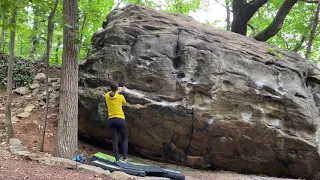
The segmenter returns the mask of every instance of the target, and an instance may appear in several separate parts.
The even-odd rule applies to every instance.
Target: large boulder
[[[124,95],[129,103],[124,108],[129,130],[130,151],[134,150],[151,159],[160,160],[196,167],[207,167],[231,170],[244,173],[256,173],[275,176],[314,178],[318,175],[320,161],[319,154],[319,140],[320,72],[315,65],[293,52],[286,51],[238,34],[212,28],[198,22],[187,16],[154,10],[135,5],[129,5],[124,8],[114,10],[108,17],[103,29],[94,34],[92,41],[92,54],[80,68],[79,91],[79,134],[95,141],[104,142],[112,138],[107,125],[107,114],[104,96],[112,80],[129,88]]]

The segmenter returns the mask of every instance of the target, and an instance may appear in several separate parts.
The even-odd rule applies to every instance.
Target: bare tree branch
[[[116,7],[113,9],[117,9],[120,5],[122,2],[122,0],[121,0],[119,1],[118,2],[118,3]]]

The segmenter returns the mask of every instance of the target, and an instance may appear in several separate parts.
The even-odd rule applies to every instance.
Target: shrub
[[[23,86],[32,82],[35,74],[36,72],[36,68],[34,68],[34,64],[32,61],[23,59],[21,58],[15,57],[15,59],[13,69],[13,88],[20,87],[18,86]],[[0,89],[4,89],[6,88],[7,80],[7,75],[8,61],[9,57],[6,55],[0,54]]]

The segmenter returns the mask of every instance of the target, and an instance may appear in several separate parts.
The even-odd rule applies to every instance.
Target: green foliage
[[[189,14],[189,12],[194,11],[200,8],[200,0],[165,0],[166,3],[165,8],[166,6],[165,10],[168,12],[175,12],[183,14]]]
[[[79,7],[80,11],[79,16],[79,33],[80,31],[79,39],[81,44],[80,55],[80,59],[84,59],[87,55],[91,48],[91,39],[93,34],[99,30],[102,29],[102,24],[104,20],[105,22],[106,17],[111,11],[114,5],[114,0],[106,0],[102,1],[98,0],[80,0],[79,3]]]
[[[137,4],[152,8],[156,8],[157,6],[158,8],[162,5],[161,4],[150,0],[124,0],[122,1],[126,4]]]
[[[277,46],[281,48],[293,51],[301,44],[301,48],[298,48],[298,52],[304,57],[307,42],[309,38],[312,25],[312,22],[314,18],[314,14],[317,4],[306,3],[300,0],[293,8],[290,12],[286,18],[285,22],[280,32],[275,36],[267,41],[269,43]],[[259,10],[250,21],[249,23],[255,28],[257,33],[265,29],[272,21],[283,2],[278,0],[271,0],[261,8]],[[320,58],[320,54],[317,50],[320,46],[320,37],[316,35],[314,42],[313,50],[311,54],[311,58],[316,62]],[[249,30],[248,34],[252,33],[250,27]],[[305,40],[301,43],[301,40]]]
[[[34,60],[42,60],[46,49],[47,27],[48,16],[54,5],[52,0],[38,0],[22,1],[4,0],[0,0],[0,12],[4,12],[7,16],[4,22],[7,22],[6,26],[4,48],[4,53],[9,54],[9,46],[10,30],[14,30],[14,27],[10,25],[9,21],[11,16],[9,11],[18,6],[18,12],[16,28],[16,38],[15,55],[29,59],[32,46],[32,42],[35,40],[35,46],[36,50]],[[118,5],[114,0],[79,0],[79,20],[78,24],[79,30],[79,37],[73,41],[80,45],[80,60],[85,59],[91,49],[91,39],[93,34],[102,29],[102,25],[110,11]],[[158,8],[171,12],[175,12],[187,14],[200,8],[200,0],[168,0],[162,1],[140,0],[123,0],[122,2],[126,4],[138,4],[149,7]],[[63,38],[63,27],[67,25],[63,22],[62,1],[60,0],[57,9],[55,17],[55,24],[52,48],[50,59],[50,63],[53,64],[61,65]],[[3,23],[3,16],[0,15],[1,20],[0,25]],[[35,24],[37,25],[35,29]]]
[[[35,70],[33,62],[27,60],[19,59],[21,58],[16,58],[13,69],[13,87],[16,87],[23,86],[32,82],[35,74]],[[6,82],[8,63],[8,56],[1,56],[0,54],[0,80],[1,78],[0,85],[0,89],[5,89],[7,80]]]
[[[279,57],[281,60],[283,56],[283,54],[279,52],[278,52],[276,48],[270,47],[267,49],[269,54]]]
[[[268,49],[268,53],[271,54],[275,55],[276,51],[275,48],[273,48],[269,47]]]

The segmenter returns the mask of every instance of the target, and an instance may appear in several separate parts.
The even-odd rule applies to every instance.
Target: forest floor
[[[105,177],[97,177],[94,175],[89,173],[73,170],[69,170],[57,167],[49,167],[35,162],[24,160],[11,156],[2,144],[0,147],[0,180],[5,179],[63,179],[109,179]],[[264,180],[275,179],[279,180],[281,178],[276,178],[254,175],[247,175],[224,171],[217,171],[201,170],[160,162],[158,162],[142,158],[141,158],[132,154],[129,156],[131,161],[159,165],[160,167],[164,167],[181,171],[185,175],[187,180],[210,180],[212,179],[227,180],[231,179],[236,180]],[[40,107],[38,107],[32,111],[31,115],[16,122],[13,125],[15,137],[21,140],[23,144],[30,152],[39,153],[39,149],[42,120],[43,122],[44,110]],[[58,108],[51,109],[49,111],[44,150],[43,154],[50,156],[54,149],[54,145],[56,140],[57,125],[58,119]],[[112,155],[111,148],[109,147],[97,147],[80,140],[79,143],[79,153],[83,153],[88,157],[97,152],[101,152]],[[3,104],[0,103],[0,114],[4,114],[4,109]],[[4,92],[0,92],[0,97],[4,97]],[[0,117],[0,121],[4,120],[4,116]]]

